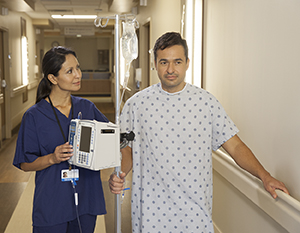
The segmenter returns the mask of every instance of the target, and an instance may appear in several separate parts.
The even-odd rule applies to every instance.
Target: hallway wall
[[[137,20],[139,21],[140,26],[146,23],[150,22],[150,36],[149,34],[150,39],[149,44],[151,49],[153,48],[156,40],[164,33],[169,31],[173,31],[180,32],[180,27],[182,11],[182,0],[163,0],[165,1],[157,0],[152,0],[147,2],[147,7],[140,7],[139,12],[137,16]],[[149,85],[151,85],[159,82],[155,69],[151,71],[150,81]],[[143,30],[141,26],[141,30]]]
[[[36,62],[36,53],[40,51],[36,51],[36,43],[42,46],[41,35],[37,34],[35,28],[32,23],[32,20],[24,13],[19,13],[10,11],[8,15],[0,16],[0,29],[4,31],[7,35],[8,43],[4,45],[7,52],[4,56],[5,62],[9,65],[3,68],[7,69],[5,73],[6,74],[5,79],[7,83],[7,87],[5,91],[5,100],[7,116],[6,121],[8,125],[8,129],[11,130],[18,126],[24,113],[35,101],[36,89],[38,81],[38,77],[35,73],[34,70]],[[21,67],[21,18],[26,19],[26,27],[28,42],[28,62],[29,68],[28,72],[29,76],[29,85],[24,87],[22,82]],[[23,93],[26,93],[27,89],[28,100],[23,102]],[[10,56],[9,60],[8,54]],[[5,46],[8,44],[8,47]]]
[[[299,89],[300,83],[300,72],[299,67],[300,55],[300,35],[299,14],[300,2],[292,0],[285,1],[273,0],[210,0],[205,2],[205,21],[204,88],[214,94],[220,101],[229,115],[236,124],[240,130],[240,136],[252,150],[270,173],[286,184],[292,195],[296,200],[300,200],[300,171],[298,167],[300,160],[298,154],[298,139],[300,127]],[[278,227],[266,217],[261,218],[260,222],[255,221],[258,212],[246,211],[247,219],[240,211],[235,203],[244,195],[238,196],[238,190],[234,190],[230,183],[226,182],[219,176],[215,176],[215,190],[220,184],[230,190],[233,194],[229,195],[214,193],[214,219],[225,232],[236,232],[237,222],[243,222],[244,226],[249,226],[248,232],[271,232],[263,230],[259,231],[253,230],[258,224],[273,226],[277,230],[272,232],[285,232],[283,228]],[[226,215],[230,221],[225,223],[220,221],[225,213],[219,208],[216,203],[230,203],[230,212],[227,208]],[[248,203],[247,208],[252,209],[252,204],[245,199],[243,201]]]

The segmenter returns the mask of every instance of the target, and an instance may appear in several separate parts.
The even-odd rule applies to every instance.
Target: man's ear
[[[187,59],[186,66],[186,71],[189,67],[190,61],[190,59]]]
[[[49,74],[48,76],[48,80],[53,84],[55,84],[53,85],[57,84],[57,80],[55,76],[53,74]]]

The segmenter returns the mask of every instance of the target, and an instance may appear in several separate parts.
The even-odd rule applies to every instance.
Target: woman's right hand
[[[70,146],[68,142],[66,143],[56,147],[54,152],[50,154],[43,156],[39,156],[37,159],[30,163],[21,163],[20,166],[22,170],[27,171],[39,171],[47,168],[55,164],[57,164],[67,160],[71,157],[73,156],[73,149],[71,145]]]
[[[63,162],[63,161],[67,161],[69,159],[73,156],[73,149],[72,145],[69,144],[69,142],[66,142],[66,143],[56,147],[54,152],[50,155],[52,155],[51,158],[53,164],[57,164]]]

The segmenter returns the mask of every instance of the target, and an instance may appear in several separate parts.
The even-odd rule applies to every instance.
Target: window
[[[22,72],[22,83],[23,85],[27,85],[28,83],[28,62],[28,41],[26,33],[26,20],[22,18],[21,19],[21,56],[22,62],[21,60]]]
[[[190,63],[189,68],[186,75],[186,82],[193,84],[200,87],[202,86],[202,47],[203,17],[203,0],[185,0],[185,3],[183,4],[182,25],[182,32],[183,36],[187,41],[189,52]]]

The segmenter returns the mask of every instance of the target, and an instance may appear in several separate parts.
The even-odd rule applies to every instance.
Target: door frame
[[[141,23],[142,27],[140,29],[139,36],[140,34],[140,66],[142,69],[142,80],[140,89],[142,90],[143,89],[151,85],[151,65],[153,62],[152,60],[151,62],[152,56],[153,55],[149,53],[149,50],[151,50],[150,44],[151,32],[151,16]]]
[[[10,84],[10,75],[11,59],[11,55],[9,51],[9,32],[8,28],[0,27],[1,32],[2,30],[3,36],[3,56],[4,66],[3,75],[5,78],[6,83],[6,87],[4,90],[3,96],[5,107],[5,135],[1,135],[1,139],[6,138],[4,139],[8,139],[12,137],[11,119],[10,102],[10,89],[11,91]]]

